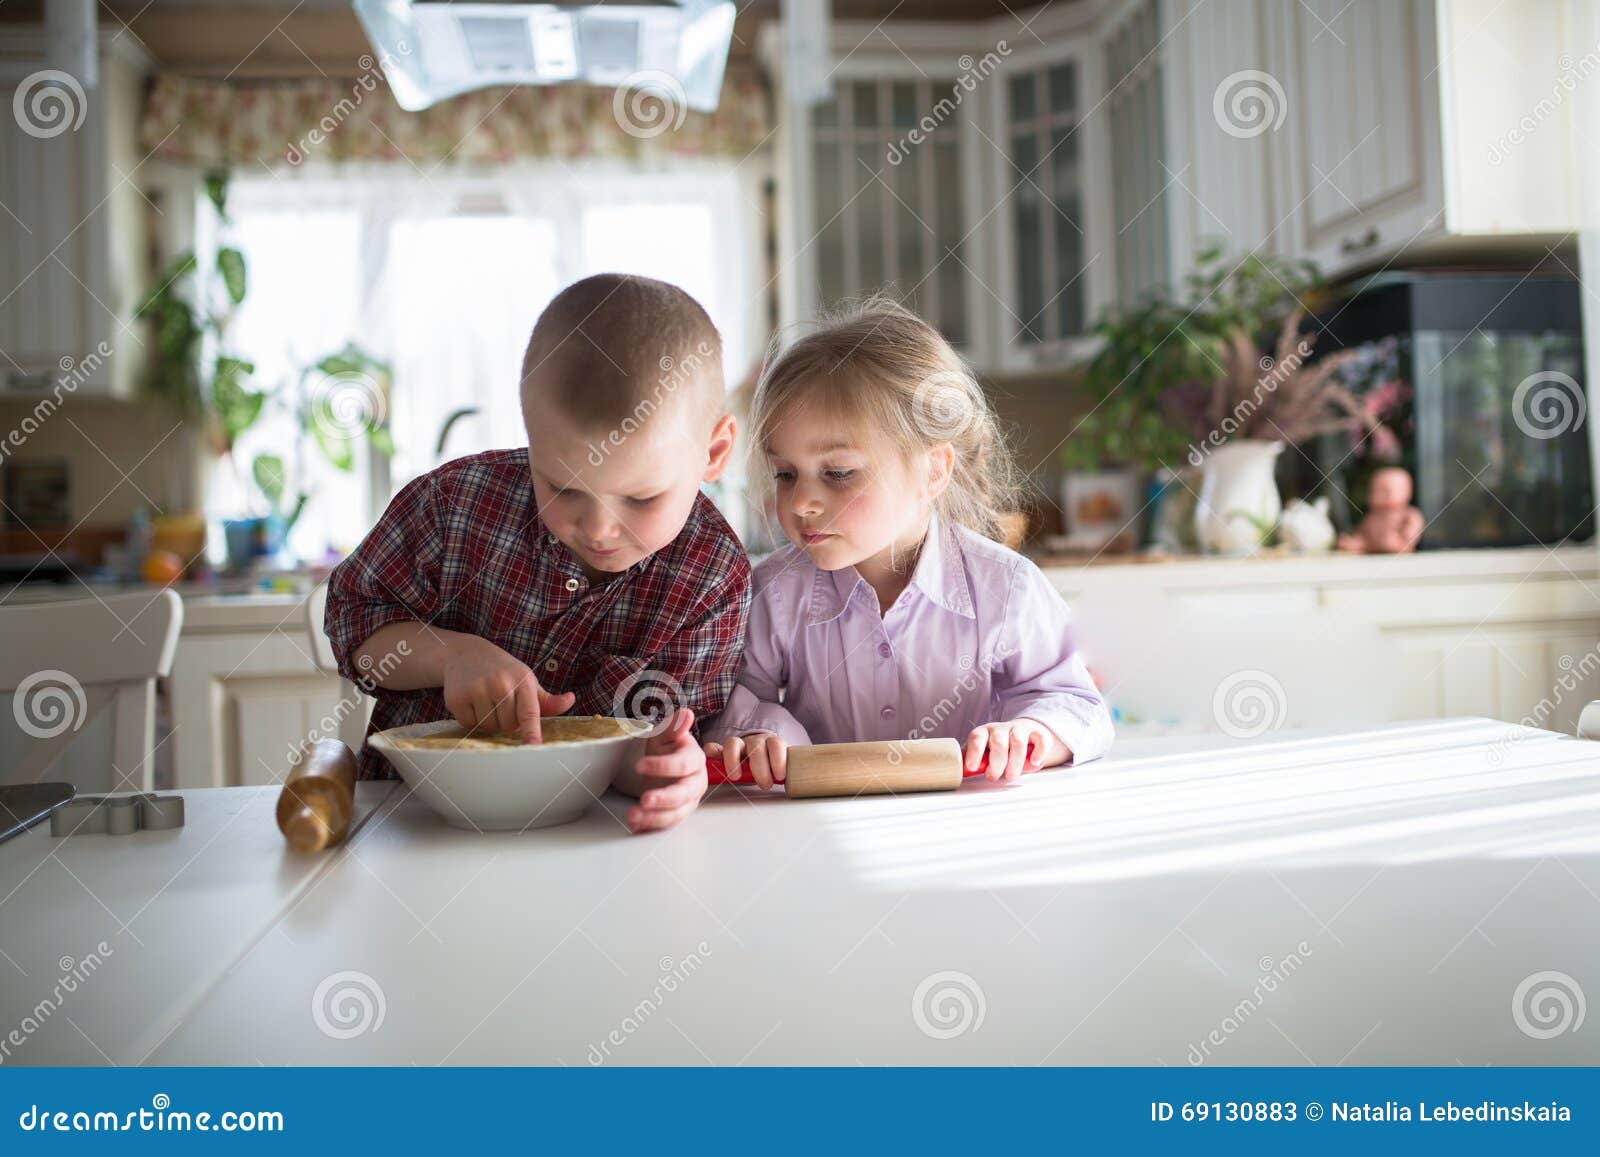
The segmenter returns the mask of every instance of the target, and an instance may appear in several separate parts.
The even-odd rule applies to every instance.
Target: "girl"
[[[706,731],[706,754],[722,757],[731,772],[743,758],[763,789],[784,781],[789,744],[950,737],[963,741],[965,768],[976,769],[987,755],[987,778],[1012,784],[1025,772],[1092,759],[1106,752],[1113,736],[1109,713],[1068,638],[1068,608],[1034,564],[998,543],[998,519],[1015,494],[1014,467],[982,390],[955,352],[933,328],[899,305],[874,300],[825,325],[775,358],[760,381],[752,410],[753,444],[770,465],[779,523],[790,544],[757,565],[742,673],[725,709]]]

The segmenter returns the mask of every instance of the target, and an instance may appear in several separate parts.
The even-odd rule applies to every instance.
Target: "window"
[[[957,120],[949,113],[955,106],[952,85],[940,81],[881,81],[841,82],[837,97],[812,109],[812,147],[815,187],[815,259],[820,305],[825,307],[890,286],[915,312],[929,319],[957,346],[967,343],[966,302],[967,271],[964,267],[962,189]],[[919,126],[936,125],[930,133]]]
[[[709,164],[690,171],[640,175],[608,170],[511,170],[482,178],[237,178],[230,195],[231,239],[245,251],[250,273],[249,294],[228,332],[232,351],[257,363],[256,387],[293,384],[304,369],[352,340],[393,367],[393,391],[385,406],[396,449],[388,462],[357,445],[355,469],[347,474],[325,463],[310,443],[289,465],[314,493],[289,544],[302,560],[353,549],[396,488],[442,461],[485,449],[526,444],[517,387],[521,357],[534,321],[559,287],[595,272],[632,272],[673,281],[701,301],[722,334],[727,380],[737,383],[762,344],[762,288],[752,175]],[[297,427],[286,403],[252,429],[239,446],[242,467],[265,448],[289,458]],[[246,510],[250,483],[220,470],[207,502],[215,516]],[[441,448],[448,418],[471,410],[452,424]],[[728,510],[738,527],[744,512]]]
[[[1118,292],[1121,300],[1130,302],[1166,288],[1169,276],[1166,179],[1161,162],[1165,152],[1159,17],[1155,0],[1144,0],[1106,40],[1104,49],[1106,73],[1110,87],[1106,102],[1111,120],[1112,208],[1116,230],[1115,256]]]
[[[1065,61],[1013,75],[1007,83],[1007,125],[1014,191],[1011,201],[1019,323],[1017,336],[1025,345],[1052,342],[1084,333],[1086,304],[1083,186],[1079,124],[1081,105],[1079,70],[1076,61]]]

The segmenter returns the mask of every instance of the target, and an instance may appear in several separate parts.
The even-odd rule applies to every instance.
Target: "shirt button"
[[[544,668],[548,671],[555,671],[558,665],[556,658],[550,658],[545,661]]]
[[[889,643],[885,642],[881,642],[878,646],[878,654],[886,659],[892,655],[892,649]]]
[[[891,719],[895,714],[895,708],[887,705],[881,708],[880,714],[883,719]]]
[[[574,578],[569,578],[565,584],[565,589],[569,592],[576,591],[580,585],[578,580]]]

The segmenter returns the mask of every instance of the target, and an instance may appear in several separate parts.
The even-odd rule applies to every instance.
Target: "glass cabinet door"
[[[812,236],[799,239],[814,255],[820,310],[874,292],[888,292],[935,325],[958,347],[967,343],[967,259],[964,254],[964,210],[958,139],[960,114],[951,111],[949,85],[939,80],[851,80],[838,84],[836,98],[811,109],[814,222]]]
[[[1013,75],[1007,82],[1005,118],[1009,167],[1004,180],[1013,190],[1010,199],[1014,277],[1015,336],[1022,345],[1040,345],[1082,335],[1087,325],[1086,244],[1083,219],[1084,182],[1080,125],[1082,102],[1079,67],[1076,61],[1062,61]]]

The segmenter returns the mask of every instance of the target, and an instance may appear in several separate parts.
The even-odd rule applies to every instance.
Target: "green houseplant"
[[[1320,299],[1321,281],[1314,264],[1252,254],[1233,262],[1214,246],[1200,252],[1179,293],[1157,293],[1136,304],[1110,312],[1094,327],[1099,347],[1084,368],[1083,385],[1103,417],[1088,428],[1089,437],[1070,436],[1061,463],[1069,471],[1082,468],[1091,455],[1103,464],[1118,461],[1156,472],[1163,482],[1155,517],[1157,543],[1172,549],[1195,549],[1194,505],[1205,455],[1197,451],[1213,430],[1217,384],[1236,376],[1241,333],[1253,336],[1272,332],[1286,317]]]
[[[256,494],[255,509],[247,517],[224,520],[230,567],[244,566],[254,555],[274,553],[294,526],[312,496],[304,470],[295,470],[280,453],[258,452],[246,467],[236,456],[241,438],[268,413],[284,407],[293,415],[297,431],[291,456],[298,461],[304,443],[310,440],[328,463],[345,472],[355,468],[354,441],[364,438],[376,454],[392,455],[393,445],[386,418],[392,372],[389,365],[352,343],[303,369],[292,386],[257,387],[255,363],[230,347],[228,324],[247,297],[249,272],[242,250],[224,242],[205,266],[193,251],[182,253],[169,264],[135,313],[155,331],[154,351],[140,386],[143,396],[188,422],[199,425],[212,452],[229,462],[243,492]],[[204,190],[225,232],[231,222],[227,212],[227,174],[218,172],[205,177]]]

